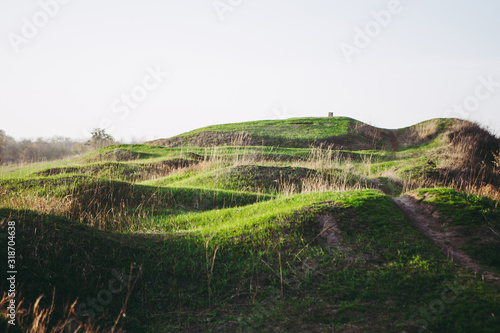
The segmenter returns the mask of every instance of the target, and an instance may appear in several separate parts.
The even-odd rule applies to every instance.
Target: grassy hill
[[[62,332],[66,330],[84,332],[255,332],[500,332],[500,157],[500,140],[475,124],[455,119],[436,119],[399,130],[378,129],[349,118],[302,118],[211,126],[168,139],[157,140],[144,145],[119,145],[107,147],[77,159],[4,168],[0,170],[0,226],[4,236],[10,220],[16,223],[17,300],[19,305],[16,326],[8,326],[9,332]],[[0,324],[5,331],[8,298],[4,294]],[[7,257],[7,237],[1,237],[3,256]],[[6,279],[1,279],[3,291],[10,289]]]
[[[169,139],[161,139],[148,142],[148,144],[168,147],[191,146],[207,147],[224,145],[239,146],[266,146],[300,148],[307,148],[320,145],[331,146],[336,149],[355,150],[378,149],[395,150],[402,146],[407,146],[430,142],[455,124],[462,123],[456,119],[436,119],[424,122],[420,124],[399,130],[380,129],[346,117],[330,117],[328,118],[295,118],[284,120],[277,120],[255,121],[241,123],[218,125],[211,126],[191,131]]]

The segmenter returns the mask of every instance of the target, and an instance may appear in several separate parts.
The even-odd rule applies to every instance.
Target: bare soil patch
[[[463,251],[461,249],[465,242],[464,238],[460,236],[456,229],[460,227],[447,225],[439,219],[439,213],[433,209],[432,205],[420,201],[410,195],[405,195],[401,197],[392,199],[395,204],[403,211],[413,225],[437,244],[442,250],[442,251],[450,260],[455,262],[462,267],[476,274],[480,274],[484,280],[500,285],[500,279],[494,274],[488,271]]]

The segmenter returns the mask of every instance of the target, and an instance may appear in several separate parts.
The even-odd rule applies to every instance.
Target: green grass
[[[432,203],[445,217],[451,219],[454,225],[469,226],[476,226],[491,223],[500,223],[500,208],[498,202],[486,197],[482,197],[475,195],[469,194],[446,188],[437,188],[435,189],[422,189],[417,192],[420,196],[424,197],[426,202]]]
[[[329,145],[339,149],[358,150],[356,149],[399,150],[412,152],[420,150],[439,147],[444,143],[442,135],[452,125],[460,121],[454,119],[435,119],[402,129],[395,130],[379,129],[348,117],[310,118],[295,118],[283,120],[273,120],[253,121],[241,123],[214,125],[194,130],[169,139],[162,139],[151,141],[150,144],[172,147],[187,146],[200,146],[205,147],[231,145],[262,146],[306,148],[312,146]],[[417,133],[424,130],[428,137],[416,138],[412,133]]]
[[[298,137],[306,139],[313,139],[322,138],[330,136],[336,136],[349,134],[350,127],[354,125],[356,121],[350,118],[344,117],[337,117],[335,118],[296,118],[284,120],[272,120],[256,121],[219,125],[215,125],[202,128],[181,135],[181,136],[188,137],[198,133],[206,131],[221,132],[238,132],[245,131],[252,135],[260,137],[265,137],[269,135],[270,129],[285,138],[293,139]]]
[[[224,145],[234,145],[234,142],[244,142],[251,146],[265,146],[299,148],[305,148],[319,145],[323,142],[329,145],[342,146],[351,148],[360,146],[367,147],[372,147],[374,142],[355,132],[356,125],[362,125],[362,123],[348,117],[337,117],[335,118],[296,118],[284,120],[270,120],[209,126],[192,131],[167,140],[155,140],[150,143],[171,146],[201,146]]]
[[[185,144],[198,143],[202,134],[210,142],[222,141],[221,146],[196,146],[114,145],[75,159],[4,168],[0,172],[0,229],[4,232],[7,220],[16,220],[16,242],[19,285],[26,305],[31,305],[44,293],[41,305],[48,308],[54,287],[56,309],[51,324],[62,318],[64,305],[78,298],[78,304],[95,313],[93,320],[103,327],[111,328],[128,295],[124,289],[112,295],[112,299],[99,310],[91,308],[91,301],[109,290],[110,282],[133,269],[133,275],[142,272],[129,296],[126,316],[120,319],[120,325],[129,332],[249,332],[253,331],[318,332],[344,331],[367,332],[500,332],[500,295],[498,287],[461,268],[442,254],[441,249],[412,225],[390,198],[415,187],[422,200],[439,212],[444,228],[454,228],[463,240],[463,250],[489,270],[500,273],[500,213],[497,201],[445,188],[421,189],[421,184],[439,185],[434,174],[446,161],[447,138],[443,135],[455,120],[433,120],[429,136],[393,143],[409,136],[415,127],[398,130],[380,130],[381,140],[370,138],[373,129],[349,118],[301,118],[282,121],[262,121],[211,126],[181,135],[169,142]],[[241,131],[255,140],[251,146],[231,146]],[[345,190],[355,187],[361,190],[331,191],[340,178],[345,184]],[[301,191],[311,178],[320,184],[307,193]],[[386,194],[370,188],[376,183]],[[7,282],[0,283],[4,291]],[[427,164],[429,159],[438,165]]]
[[[161,177],[169,174],[176,169],[181,169],[199,163],[199,160],[191,159],[176,158],[174,159],[167,159],[155,162],[143,163],[106,162],[88,164],[84,165],[76,165],[72,166],[51,168],[33,173],[32,176],[48,176],[62,174],[70,175],[75,174],[91,175],[95,177],[133,182],[136,182],[156,177]]]
[[[0,181],[0,191],[4,193],[1,201],[7,206],[11,200],[20,197],[29,197],[47,199],[58,201],[69,202],[68,217],[78,218],[89,213],[96,214],[110,210],[117,214],[124,214],[140,211],[147,212],[157,210],[156,214],[162,214],[163,209],[180,209],[184,211],[191,211],[208,210],[226,207],[241,206],[270,199],[269,195],[238,191],[218,190],[195,188],[159,187],[145,185],[136,185],[125,182],[81,176],[67,176],[63,174],[58,176],[34,178],[30,179],[11,179]],[[112,219],[116,219],[116,215]]]
[[[40,162],[28,164],[21,164],[4,166],[0,166],[0,175],[1,179],[26,177],[33,173],[47,169],[57,167],[61,167],[68,166],[73,164],[75,160],[74,158],[70,158],[63,160],[58,160],[47,162]]]
[[[218,169],[206,173],[198,174],[193,177],[181,179],[177,176],[178,181],[171,182],[171,186],[194,186],[208,188],[214,188],[255,192],[273,193],[278,192],[280,186],[285,184],[296,187],[300,191],[302,184],[302,179],[315,175],[315,171],[306,168],[280,167],[253,165],[242,165],[238,166]],[[165,184],[165,178],[160,182]]]
[[[132,295],[125,325],[131,330],[154,331],[161,327],[172,331],[216,327],[271,330],[278,326],[288,331],[299,331],[321,327],[340,328],[347,324],[354,325],[365,331],[381,330],[396,331],[412,328],[412,316],[430,305],[451,282],[461,288],[459,296],[427,324],[430,331],[468,330],[479,331],[498,329],[498,322],[488,318],[499,311],[499,296],[487,285],[461,271],[441,255],[438,249],[406,223],[389,198],[375,190],[346,193],[317,193],[278,199],[249,206],[182,215],[162,221],[165,228],[161,234],[148,236],[100,233],[67,220],[26,211],[0,210],[0,215],[19,221],[19,243],[24,265],[36,261],[30,268],[40,279],[26,291],[26,295],[36,295],[52,284],[57,284],[59,293],[66,296],[96,295],[114,275],[112,271],[127,269],[132,262],[142,265],[143,273],[136,291]],[[314,241],[320,231],[317,220],[322,215],[330,215],[338,221],[338,233],[341,240],[339,247],[325,247]],[[125,295],[118,293],[106,310],[116,313]],[[238,308],[242,301],[255,306]],[[60,262],[68,263],[63,269]]]
[[[470,255],[497,272],[500,272],[500,211],[499,202],[484,197],[458,192],[454,190],[443,188],[435,189],[422,189],[417,192],[425,201],[433,205],[437,211],[441,213],[442,220],[454,229],[457,234],[465,240],[463,248]]]

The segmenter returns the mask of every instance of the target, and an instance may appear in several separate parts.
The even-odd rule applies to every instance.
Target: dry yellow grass
[[[5,332],[7,333],[12,329],[17,328],[24,332],[35,333],[65,333],[69,332],[88,333],[92,333],[103,332],[99,326],[95,326],[91,323],[85,323],[77,320],[75,311],[76,301],[65,307],[61,319],[54,323],[54,313],[56,309],[55,304],[55,289],[52,295],[52,300],[50,305],[46,306],[41,305],[41,301],[45,296],[41,294],[31,306],[17,293],[16,317],[15,327],[8,325],[5,328]],[[10,299],[5,292],[0,300],[0,316],[7,319],[7,305]],[[114,332],[121,332],[119,329]]]
[[[496,169],[497,173],[500,172],[500,149],[499,151],[493,154],[494,158],[494,162],[493,162]]]
[[[384,131],[376,127],[366,124],[358,122],[357,122],[354,128],[354,133],[360,134],[365,137],[371,140],[372,142],[373,147],[375,148],[378,142],[380,142],[383,138]]]
[[[438,121],[427,121],[427,122],[419,124],[410,128],[403,133],[399,138],[400,146],[407,147],[419,144],[424,142],[430,138],[438,133]]]
[[[346,172],[341,175],[342,176],[338,176],[333,174],[325,176],[321,175],[316,175],[305,178],[302,182],[302,193],[319,192],[324,192],[333,191],[338,192],[356,190],[360,190],[367,187],[366,185],[359,182],[352,184],[349,183]]]

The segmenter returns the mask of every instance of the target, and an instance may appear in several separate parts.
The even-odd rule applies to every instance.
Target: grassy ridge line
[[[161,139],[148,142],[146,144],[174,147],[187,146],[209,147],[214,146],[265,146],[284,147],[305,148],[322,143],[334,145],[340,149],[345,146],[349,149],[369,149],[375,146],[363,136],[350,130],[361,123],[352,119],[344,117],[336,118],[298,118],[283,120],[258,121],[211,126],[199,129],[168,139]],[[385,145],[388,140],[384,140]]]
[[[140,163],[110,162],[101,162],[83,165],[51,168],[36,172],[31,176],[46,176],[63,174],[68,175],[91,175],[95,177],[132,182],[137,182],[160,177],[164,177],[179,169],[187,168],[195,165],[199,162],[197,160],[176,158],[172,158],[150,163],[152,162]]]
[[[255,192],[261,191],[267,193],[278,192],[280,184],[286,182],[296,185],[300,191],[301,181],[305,178],[316,174],[315,170],[297,167],[279,167],[255,165],[239,165],[237,166],[231,166],[208,171],[203,173],[188,173],[175,175],[151,182],[148,184],[166,184],[177,187],[192,186],[215,189],[216,188],[232,190],[241,190]]]
[[[456,119],[434,119],[406,128],[393,130],[378,128],[347,117],[317,118],[295,118],[283,120],[267,120],[209,126],[175,136],[169,139],[160,139],[148,142],[147,144],[172,147],[187,146],[201,146],[201,147],[230,145],[253,146],[308,147],[312,145],[317,146],[322,144],[334,146],[338,149],[359,150],[381,149],[390,150],[397,150],[401,148],[427,143],[433,140],[455,123],[460,121]]]
[[[263,159],[285,162],[307,160],[311,154],[311,148],[285,148],[263,147],[230,147],[232,146],[209,148],[190,147],[170,148],[147,145],[113,145],[101,149],[91,153],[81,158],[77,158],[46,162],[41,162],[24,165],[1,166],[0,171],[0,178],[17,178],[31,176],[37,173],[51,169],[63,168],[87,168],[108,163],[126,165],[126,168],[139,168],[142,166],[159,162],[172,160],[178,158],[182,159],[193,160],[193,154],[198,155],[197,158],[233,160],[238,158]],[[137,154],[138,158],[134,158],[127,160],[118,161],[112,157],[116,151],[127,152],[133,155]],[[359,159],[359,156],[368,153],[376,155],[381,154],[380,152],[349,152],[345,151],[340,153],[346,156],[350,156],[355,159]],[[123,177],[117,174],[112,174],[113,177]],[[152,155],[149,157],[144,157],[148,154]]]
[[[384,197],[380,192],[373,190],[338,192],[320,192],[305,194],[299,194],[266,201],[243,207],[237,207],[199,213],[193,213],[180,216],[161,218],[157,221],[163,225],[165,233],[171,231],[176,233],[191,234],[201,236],[217,237],[219,239],[232,239],[236,235],[244,235],[249,238],[255,235],[266,234],[269,230],[281,225],[290,224],[294,216],[301,213],[304,209],[308,208],[311,215],[315,215],[318,211],[335,204],[350,207],[357,207],[365,200]]]
[[[290,129],[300,130],[300,136],[304,138],[314,139],[320,137],[345,135],[349,134],[349,128],[354,125],[357,121],[347,117],[336,117],[334,118],[296,118],[281,120],[272,120],[252,121],[219,125],[215,125],[209,126],[181,134],[179,137],[185,137],[206,131],[229,132],[236,132],[245,131],[252,135],[263,137],[269,135],[270,130],[287,137],[292,138],[297,136],[297,133],[290,133]],[[303,125],[313,125],[312,127]]]
[[[73,158],[68,158],[70,159],[57,160],[46,162],[40,162],[25,164],[16,165],[0,166],[0,176],[2,179],[28,177],[32,174],[36,172],[52,168],[70,166],[74,164],[76,160]]]
[[[127,269],[131,262],[143,263],[145,274],[131,300],[126,328],[131,331],[275,331],[367,331],[414,332],[423,327],[432,332],[499,332],[500,295],[498,290],[461,270],[440,253],[440,249],[410,224],[387,196],[375,191],[334,192],[322,183],[313,189],[315,193],[284,196],[295,192],[280,188],[278,195],[259,195],[263,188],[272,190],[277,173],[262,174],[263,170],[281,171],[299,167],[332,177],[339,173],[362,180],[365,187],[376,186],[393,195],[429,186],[459,186],[451,183],[479,165],[488,166],[491,161],[478,152],[484,149],[483,141],[495,148],[499,145],[488,133],[467,124],[446,130],[446,121],[437,120],[403,130],[383,132],[396,134],[403,145],[396,151],[369,150],[350,152],[316,148],[303,149],[264,147],[188,147],[168,148],[140,145],[107,147],[65,169],[76,172],[42,178],[38,172],[19,179],[0,180],[0,208],[0,216],[11,215],[22,223],[24,268],[35,273],[36,280],[25,280],[25,286],[39,288],[27,304],[32,304],[41,293],[49,294],[53,285],[62,287],[62,297],[94,297],[109,280],[112,268]],[[422,200],[442,213],[444,228],[455,228],[464,241],[464,251],[485,265],[499,268],[500,234],[498,202],[446,189],[418,191]],[[164,178],[151,171],[157,163],[180,158],[200,161],[193,167],[175,169]],[[461,293],[443,310],[430,306],[451,282]],[[350,139],[364,138],[371,149],[381,133],[372,127],[355,127]],[[102,322],[114,320],[124,299],[116,298]],[[486,194],[498,188],[498,183],[484,184],[488,177],[478,181]],[[314,124],[288,124],[298,136],[302,127],[320,128]],[[328,238],[318,236],[325,221],[329,222]],[[258,193],[231,191],[238,188],[251,190]],[[13,208],[30,208],[38,212],[21,211]],[[91,284],[79,290],[77,284]],[[98,228],[115,233],[101,233]],[[453,179],[454,169],[460,173]]]
[[[240,146],[206,147],[167,147],[144,144],[139,144],[133,145],[123,144],[121,145],[114,145],[102,148],[85,156],[78,161],[85,164],[89,161],[113,159],[117,151],[124,152],[129,152],[131,157],[128,161],[132,163],[136,162],[141,163],[145,161],[149,161],[153,162],[159,159],[170,158],[188,158],[192,153],[204,158],[223,157],[238,155],[251,155],[256,154],[270,156],[281,155],[293,158],[307,158],[310,153],[310,148],[294,148],[259,146],[244,147]]]
[[[147,177],[148,169],[159,163],[182,159],[188,161],[198,161],[192,158],[194,154],[209,161],[216,159],[228,162],[232,162],[241,160],[251,162],[257,160],[265,161],[284,165],[291,162],[302,163],[312,160],[318,159],[318,155],[322,154],[321,150],[306,148],[243,147],[232,147],[200,148],[193,147],[169,148],[146,145],[116,145],[103,148],[82,158],[57,161],[35,163],[24,166],[5,166],[0,169],[0,177],[4,179],[27,177],[36,177],[40,173],[56,172],[70,174],[86,174],[91,173],[97,176],[104,176],[115,180],[141,181],[142,172]],[[410,155],[422,155],[425,151],[413,148],[405,152],[398,153],[383,151],[335,151],[335,158],[357,162],[369,157],[374,163],[381,162],[399,161],[402,163]],[[155,157],[147,157],[121,161],[117,161],[112,158],[113,152],[118,151],[124,151],[134,154],[146,154],[152,150],[162,152]],[[102,160],[95,157],[96,156],[104,156]]]
[[[0,179],[0,190],[6,195],[19,194],[20,191],[26,194],[33,194],[37,196],[52,196],[56,198],[61,198],[71,195],[82,195],[86,193],[82,198],[92,199],[92,194],[96,194],[102,188],[105,192],[101,193],[110,195],[98,198],[104,202],[118,202],[127,199],[127,202],[132,205],[147,202],[149,197],[155,196],[163,197],[167,196],[172,200],[177,200],[181,203],[188,203],[190,198],[195,198],[197,195],[215,198],[219,197],[222,200],[232,197],[236,200],[246,198],[250,201],[259,199],[268,200],[272,198],[270,195],[239,191],[211,189],[191,187],[155,186],[143,184],[133,184],[126,182],[88,176],[63,174],[58,176],[41,177],[26,179],[22,178]],[[144,200],[145,195],[148,197]]]
[[[61,175],[57,176],[24,179],[12,179],[0,180],[0,203],[3,207],[16,208],[36,209],[46,213],[57,214],[79,220],[90,225],[94,225],[107,230],[117,227],[121,230],[136,224],[138,219],[148,219],[156,215],[170,213],[206,210],[246,205],[273,198],[269,195],[225,190],[215,190],[200,188],[184,188],[149,186],[84,176],[70,176]],[[120,223],[121,218],[125,221],[125,225],[115,226],[111,223]],[[174,210],[169,212],[164,209]]]
[[[442,256],[437,248],[408,224],[389,198],[376,191],[360,191],[345,193],[318,193],[288,197],[248,206],[194,214],[169,221],[187,234],[170,230],[166,235],[150,236],[135,234],[124,235],[99,232],[58,217],[23,211],[0,209],[0,217],[18,220],[21,260],[37,278],[38,284],[26,283],[36,289],[25,293],[36,297],[56,283],[63,297],[95,297],[113,276],[112,270],[127,269],[132,261],[143,265],[143,275],[131,297],[125,322],[127,330],[147,332],[164,331],[205,331],[216,328],[223,331],[248,330],[271,331],[277,327],[290,332],[353,329],[363,332],[384,331],[416,331],[414,319],[421,320],[422,313],[451,284],[461,292],[452,303],[446,303],[446,311],[436,312],[426,324],[429,330],[439,332],[468,332],[495,331],[500,325],[490,314],[500,311],[499,295],[487,285],[459,270]],[[320,230],[318,217],[328,214],[336,223],[339,242],[336,247],[326,248],[313,241]],[[117,294],[107,309],[112,319],[119,310],[125,295]],[[63,267],[60,262],[70,263]]]

